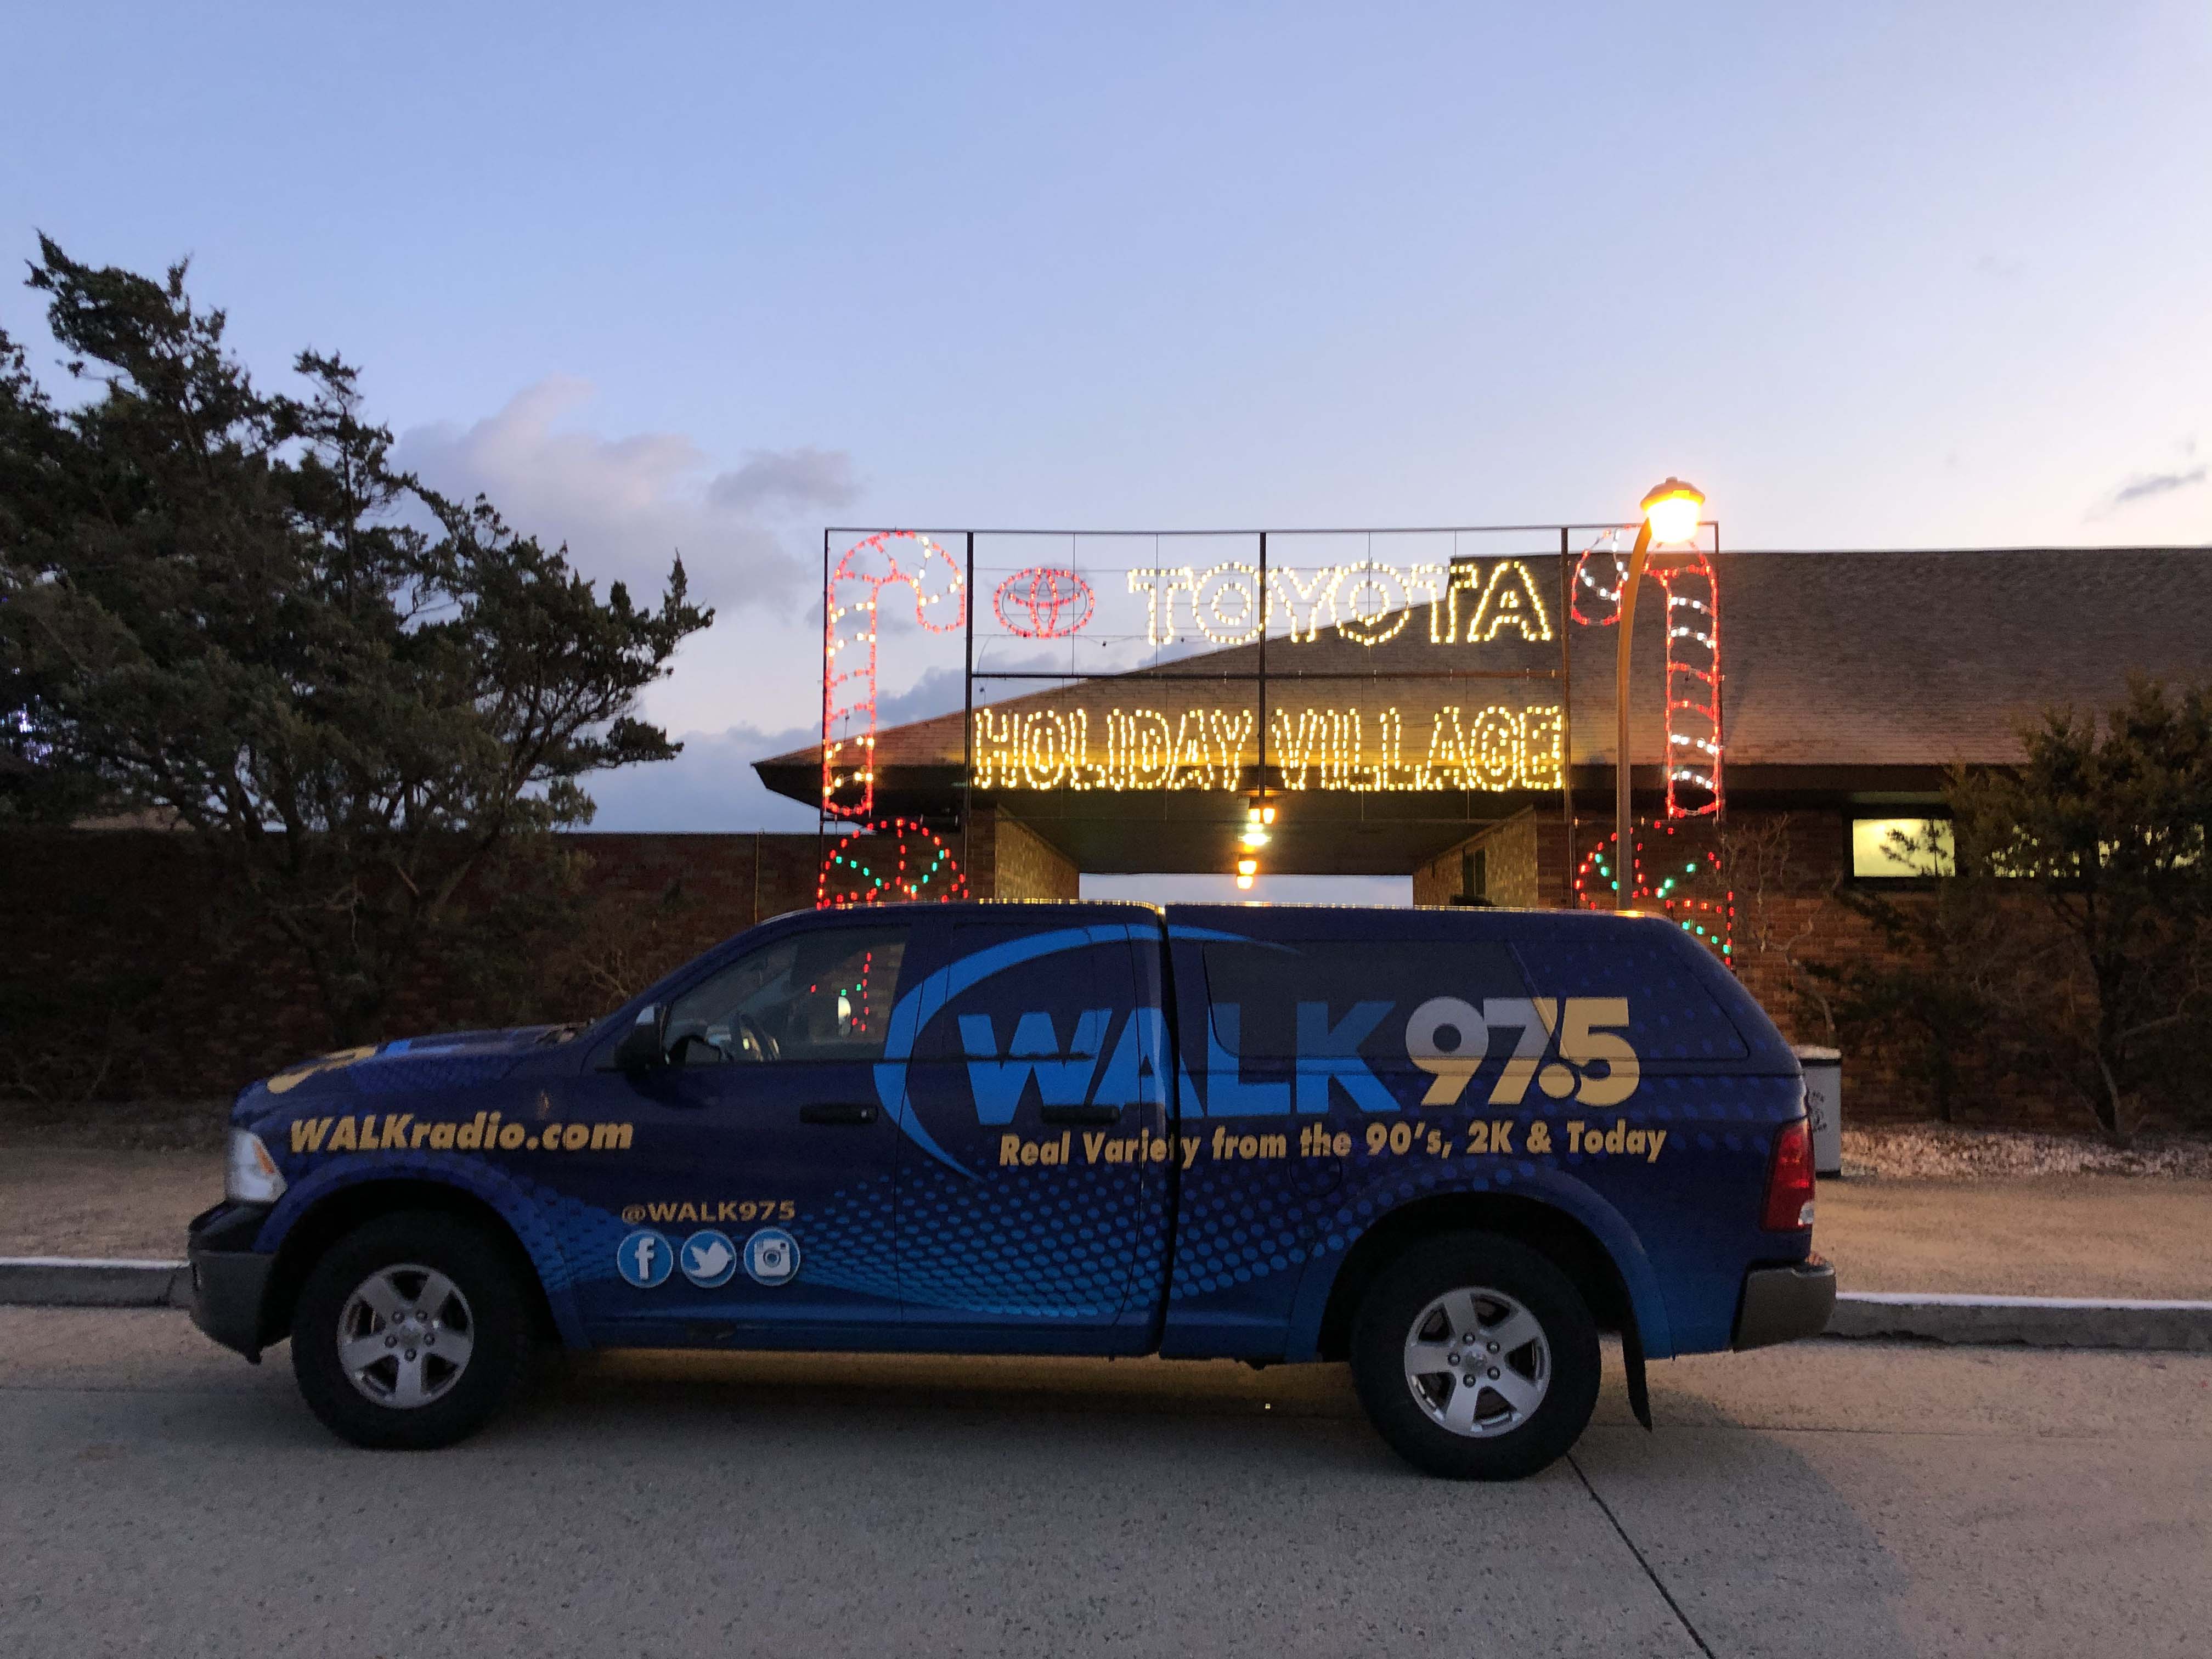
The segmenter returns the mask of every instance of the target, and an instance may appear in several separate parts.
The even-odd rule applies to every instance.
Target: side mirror
[[[629,1073],[655,1068],[666,1065],[665,1042],[667,1012],[665,1004],[652,1004],[640,1011],[635,1022],[619,1043],[612,1056],[615,1068]]]

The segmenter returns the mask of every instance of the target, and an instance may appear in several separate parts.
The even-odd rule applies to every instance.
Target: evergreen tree
[[[396,994],[479,908],[528,889],[515,867],[558,865],[552,831],[587,823],[593,808],[579,780],[596,770],[672,757],[678,747],[633,712],[683,639],[713,620],[689,601],[680,559],[657,605],[639,607],[619,581],[601,599],[557,551],[511,532],[489,502],[447,501],[391,464],[392,434],[363,415],[356,368],[333,355],[299,354],[303,394],[264,392],[224,344],[225,314],[195,306],[180,263],[161,279],[79,264],[43,236],[29,284],[47,295],[50,328],[94,394],[64,410],[31,377],[20,349],[0,335],[0,800],[16,819],[70,817],[96,799],[110,810],[144,811],[195,834],[216,860],[228,898],[301,951],[340,1042],[376,1036]]]

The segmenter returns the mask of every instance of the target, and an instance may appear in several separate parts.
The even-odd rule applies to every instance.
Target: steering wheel
[[[780,1059],[780,1048],[775,1037],[750,1016],[739,1013],[735,1018],[738,1056],[744,1060],[757,1062],[772,1061]]]

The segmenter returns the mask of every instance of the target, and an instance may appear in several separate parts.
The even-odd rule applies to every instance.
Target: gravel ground
[[[2078,1175],[2212,1179],[2212,1137],[2142,1134],[2124,1151],[2094,1138],[2015,1130],[1912,1123],[1843,1130],[1843,1166],[1845,1177],[1970,1181]]]
[[[223,1099],[66,1103],[0,1100],[0,1146],[104,1152],[220,1152],[223,1146],[230,1101]]]

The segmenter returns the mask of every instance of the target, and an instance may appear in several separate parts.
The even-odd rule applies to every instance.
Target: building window
[[[1460,890],[1454,897],[1454,903],[1465,906],[1488,906],[1491,902],[1488,893],[1487,873],[1487,849],[1480,848],[1461,852],[1460,860]]]
[[[1921,817],[1854,817],[1849,821],[1852,877],[1861,880],[1915,879],[1955,874],[1951,822],[1948,819]]]

